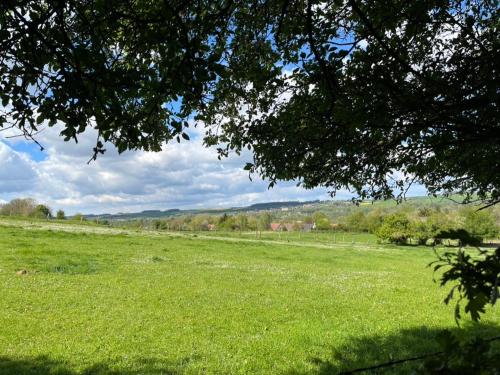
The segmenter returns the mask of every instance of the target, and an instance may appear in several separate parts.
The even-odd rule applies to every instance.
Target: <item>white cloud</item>
[[[79,212],[90,213],[108,213],[139,211],[149,209],[229,207],[272,201],[328,199],[326,189],[306,190],[297,186],[292,182],[279,184],[272,189],[268,189],[268,183],[254,175],[253,182],[242,168],[251,157],[250,153],[218,160],[215,149],[208,149],[204,147],[200,136],[193,137],[191,141],[166,145],[159,153],[138,151],[119,154],[112,145],[106,145],[107,151],[94,162],[87,164],[96,138],[95,132],[91,130],[81,135],[78,143],[62,141],[57,128],[47,128],[36,138],[45,148],[43,159],[37,158],[34,152],[15,151],[20,141],[6,139],[0,140],[0,156],[2,163],[0,170],[0,199],[5,201],[19,196],[29,196],[48,204],[55,209],[64,208],[68,214]],[[196,131],[200,135],[201,128]]]

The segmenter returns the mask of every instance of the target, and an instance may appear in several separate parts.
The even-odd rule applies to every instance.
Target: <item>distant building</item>
[[[280,231],[282,230],[281,225],[280,223],[271,223],[270,226],[272,231]]]
[[[213,231],[216,230],[216,225],[214,224],[209,224],[208,223],[207,228],[209,231]]]
[[[270,226],[271,230],[276,232],[277,231],[288,231],[290,232],[295,231],[299,231],[310,232],[310,231],[315,229],[316,227],[314,223],[303,223],[299,221],[299,222],[277,223],[271,223]]]

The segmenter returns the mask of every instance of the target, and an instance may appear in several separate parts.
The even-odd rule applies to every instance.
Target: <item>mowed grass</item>
[[[0,226],[0,374],[165,374],[180,373],[241,374],[245,373],[300,374],[331,373],[436,350],[435,334],[445,328],[456,329],[452,308],[441,303],[447,291],[433,283],[431,270],[425,266],[435,258],[431,249],[418,247],[346,246],[330,249],[272,243],[142,234],[105,234],[77,233]],[[464,335],[479,332],[486,336],[498,335],[499,309],[489,309],[481,325],[465,322]],[[395,367],[394,372],[405,373],[409,368]],[[27,269],[28,275],[15,275],[21,269]]]

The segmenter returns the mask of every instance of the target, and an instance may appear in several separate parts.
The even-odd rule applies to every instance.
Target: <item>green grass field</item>
[[[456,329],[452,307],[441,303],[447,291],[433,283],[431,270],[425,266],[435,258],[431,248],[384,246],[360,242],[329,245],[320,239],[317,245],[310,239],[288,238],[289,242],[270,239],[258,241],[250,238],[229,238],[120,231],[97,227],[57,224],[51,225],[2,220],[0,224],[0,374],[169,374],[178,373],[241,374],[245,373],[300,374],[332,373],[407,356],[435,351],[434,335],[444,328]],[[488,311],[480,325],[465,321],[464,334],[479,332],[486,336],[499,334],[500,312],[497,308]],[[406,373],[409,368],[397,367],[393,372]],[[15,275],[21,268],[29,272],[25,275]]]
[[[254,231],[249,231],[239,232],[237,231],[229,232],[207,231],[198,232],[199,235],[208,236],[220,236],[255,239],[279,241],[297,241],[309,243],[334,244],[348,244],[352,243],[361,244],[377,244],[377,237],[373,234],[367,233],[337,232],[333,231],[317,232],[308,232],[292,231],[276,232],[268,231],[257,233]]]

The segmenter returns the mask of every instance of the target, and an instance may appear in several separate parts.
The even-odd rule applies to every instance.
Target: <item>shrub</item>
[[[423,221],[418,220],[413,222],[411,226],[412,238],[417,241],[418,245],[426,245],[429,241],[429,240],[434,238],[434,234],[432,229],[427,220]]]
[[[350,214],[345,220],[345,224],[348,230],[355,231],[366,231],[367,229],[366,220],[366,216],[364,212],[362,211],[357,210]]]
[[[471,209],[467,209],[463,212],[465,217],[464,226],[467,231],[472,235],[478,238],[492,238],[498,235],[498,227],[495,218],[491,212],[487,210],[478,211]]]
[[[258,229],[262,231],[263,230],[267,230],[271,227],[270,226],[272,219],[270,214],[268,213],[263,213],[258,215],[257,224]],[[312,223],[312,219],[311,217],[311,221]]]
[[[72,218],[73,220],[78,221],[86,221],[85,217],[80,213],[75,214]]]
[[[323,217],[319,219],[318,219],[315,224],[316,224],[316,229],[321,230],[330,230],[331,228],[330,221],[327,217]]]
[[[376,234],[381,240],[390,242],[391,243],[402,244],[406,244],[408,240],[412,237],[412,233],[411,222],[405,214],[400,213],[396,213],[385,217],[382,224],[377,231]]]
[[[38,204],[30,215],[31,216],[38,218],[50,218],[52,217],[52,213],[51,209],[47,206],[42,204]]]

